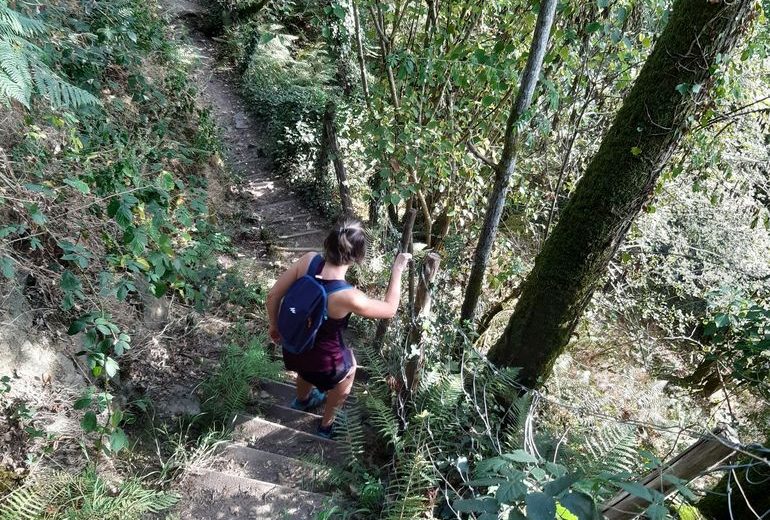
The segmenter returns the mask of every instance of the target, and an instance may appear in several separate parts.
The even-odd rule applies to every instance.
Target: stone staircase
[[[324,439],[313,434],[318,425],[319,415],[290,409],[288,405],[294,397],[294,387],[284,383],[266,382],[261,385],[256,402],[261,416],[243,415],[236,417],[234,423],[233,440],[221,447],[212,466],[205,468],[192,468],[182,484],[182,498],[178,510],[179,518],[186,520],[257,519],[312,519],[334,506],[324,481],[331,468],[342,460],[341,446],[337,441]]]

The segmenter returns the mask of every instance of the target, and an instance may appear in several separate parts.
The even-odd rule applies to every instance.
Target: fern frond
[[[378,397],[370,394],[363,397],[361,400],[369,413],[369,419],[383,440],[389,445],[393,445],[397,451],[400,445],[399,424],[398,417],[392,408]]]
[[[16,37],[6,38],[0,37],[0,94],[7,98],[13,99],[24,105],[25,107],[29,107],[29,103],[32,92],[32,77],[30,71],[28,58],[24,51],[23,44],[17,41]]]
[[[273,379],[279,379],[282,372],[281,362],[271,359],[263,345],[265,340],[261,337],[255,339],[244,349],[234,344],[228,345],[217,369],[202,386],[202,392],[205,397],[203,404],[203,410],[211,415],[215,420],[223,421],[244,410],[248,402],[251,386],[256,380]]]
[[[457,418],[464,415],[461,406],[464,400],[465,392],[462,379],[459,375],[441,374],[433,372],[425,374],[420,384],[420,388],[416,397],[417,409],[422,412],[428,412],[432,429],[440,431],[457,423]]]
[[[46,25],[40,21],[25,16],[7,7],[7,2],[4,0],[0,2],[0,36],[7,36],[14,35],[27,38],[44,34],[46,31]]]
[[[616,474],[633,472],[639,466],[638,443],[634,427],[622,425],[609,425],[602,428],[593,435],[586,437],[580,444],[585,448],[585,452],[577,457],[577,466],[587,474],[596,474],[606,471]]]
[[[72,85],[64,81],[52,71],[38,62],[33,68],[33,73],[34,81],[38,94],[48,99],[52,107],[56,108],[63,107],[71,107],[76,108],[84,106],[95,105],[99,104],[99,100],[94,96],[88,92]]]
[[[531,393],[514,397],[509,408],[506,412],[507,419],[502,434],[503,443],[507,449],[512,450],[523,448],[524,430],[525,425],[532,401]]]
[[[360,458],[364,451],[364,434],[359,410],[356,405],[349,405],[344,412],[340,412],[337,418],[335,428],[335,437],[342,445],[342,450],[344,458],[348,461],[348,465],[353,466],[359,463]]]
[[[435,484],[435,470],[419,448],[414,453],[400,459],[399,464],[395,469],[395,476],[388,489],[388,493],[392,502],[387,506],[386,517],[390,520],[409,520],[420,517],[424,514],[429,505],[430,490]]]
[[[16,489],[3,498],[3,502],[0,506],[0,520],[37,520],[43,512],[47,504],[47,500],[40,492],[32,482]]]

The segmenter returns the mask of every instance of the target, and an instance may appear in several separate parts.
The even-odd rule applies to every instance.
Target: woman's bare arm
[[[395,260],[390,280],[385,296],[384,300],[378,300],[367,297],[364,293],[357,291],[353,294],[350,303],[352,312],[363,317],[375,319],[389,319],[394,317],[397,311],[400,302],[401,282],[402,275],[411,256],[409,253],[400,253]]]

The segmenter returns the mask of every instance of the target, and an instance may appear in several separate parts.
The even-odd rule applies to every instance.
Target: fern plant
[[[432,492],[436,485],[437,477],[436,470],[425,452],[426,448],[427,434],[424,423],[414,427],[401,456],[397,457],[393,477],[387,490],[387,494],[390,498],[386,511],[385,517],[390,520],[404,520],[422,517],[430,507]]]
[[[209,414],[216,421],[225,421],[235,414],[244,410],[248,402],[251,386],[256,380],[265,379],[280,379],[282,372],[281,363],[271,359],[269,354],[264,347],[265,337],[254,338],[244,349],[236,344],[228,345],[217,369],[202,386],[202,392],[204,396],[203,411]]]
[[[44,520],[51,519],[86,520],[137,520],[147,513],[158,513],[173,507],[179,498],[175,495],[146,488],[141,481],[133,479],[122,482],[116,494],[108,483],[96,474],[92,467],[75,476],[59,471],[39,475],[5,497],[0,507],[0,520]]]
[[[42,49],[29,40],[46,34],[46,27],[42,22],[28,17],[8,7],[6,0],[0,0],[0,99],[7,103],[13,99],[29,109],[33,93],[46,98],[53,107],[75,107],[99,104],[98,99],[88,92],[66,82],[53,71],[44,61],[45,54]]]

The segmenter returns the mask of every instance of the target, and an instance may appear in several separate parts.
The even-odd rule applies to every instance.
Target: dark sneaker
[[[296,398],[293,401],[290,405],[292,409],[303,411],[307,411],[315,408],[323,404],[326,398],[326,394],[314,387],[310,394],[306,400],[302,401]]]
[[[319,425],[316,434],[320,437],[327,439],[332,439],[334,432],[333,433],[334,427],[334,422],[327,427],[323,427],[319,420]]]

